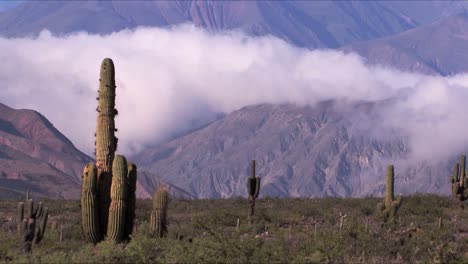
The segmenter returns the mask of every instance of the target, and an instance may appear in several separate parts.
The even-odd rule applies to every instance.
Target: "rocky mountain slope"
[[[414,71],[431,74],[449,75],[468,71],[468,13],[462,13],[441,20],[428,25],[409,30],[396,35],[384,38],[351,44],[342,49],[349,52],[356,52],[367,59],[369,63],[374,64],[393,66],[405,71]]]
[[[0,103],[0,196],[11,196],[15,193],[25,191],[29,189],[37,195],[43,195],[67,198],[79,196],[79,189],[83,165],[92,159],[82,153],[41,114],[31,110],[16,110]]]
[[[407,154],[407,144],[400,136],[395,134],[385,139],[377,139],[359,129],[360,117],[371,118],[369,114],[377,105],[373,103],[364,103],[351,105],[344,107],[332,102],[324,102],[316,106],[276,105],[265,104],[246,107],[234,112],[194,132],[142,152],[133,158],[141,167],[152,171],[163,179],[183,188],[198,198],[244,196],[246,179],[249,174],[250,159],[256,159],[258,174],[262,179],[262,195],[275,196],[300,196],[311,197],[334,196],[362,196],[382,193],[386,162],[396,162],[397,170],[397,192],[425,192],[448,193],[449,188],[443,175],[450,171],[448,164],[440,166],[431,166],[422,163],[405,166],[398,160]],[[424,182],[419,181],[424,174]]]
[[[214,32],[223,30],[240,29],[254,35],[272,34],[302,47],[316,48],[320,47],[334,48],[350,43],[392,35],[420,25],[412,17],[402,12],[400,6],[389,7],[385,1],[248,1],[195,1],[179,0],[177,1],[27,1],[0,14],[0,35],[13,37],[36,34],[45,28],[56,34],[60,34],[78,31],[86,31],[90,33],[106,33],[139,26],[166,26],[190,22]],[[430,19],[434,19],[441,14],[433,13]],[[445,9],[448,3],[440,7]]]
[[[45,196],[53,198],[79,198],[81,185],[81,174],[86,163],[93,162],[91,158],[81,152],[41,114],[32,110],[16,110],[0,103],[0,198],[16,198],[29,190],[36,196]],[[148,172],[139,169],[139,179],[137,189],[137,195],[141,198],[150,198],[155,188],[161,185],[166,186],[173,197],[188,199],[193,198],[190,194],[175,186],[167,183]]]

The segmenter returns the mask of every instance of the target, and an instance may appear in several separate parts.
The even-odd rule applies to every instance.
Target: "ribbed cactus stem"
[[[108,240],[115,242],[120,242],[124,239],[125,227],[125,221],[127,205],[127,200],[128,192],[127,194],[128,184],[127,179],[128,169],[126,160],[124,156],[117,155],[114,160],[112,169],[113,173],[111,189],[111,203],[109,211],[108,234]]]
[[[134,164],[129,162],[128,165],[128,173],[127,177],[128,187],[128,200],[127,213],[125,223],[125,229],[124,240],[128,240],[130,235],[132,234],[135,216],[136,200],[136,192],[137,170],[137,166]]]
[[[97,169],[94,164],[90,163],[85,166],[82,177],[81,207],[82,225],[82,229],[85,240],[95,244],[96,243],[101,240],[102,235],[99,228],[100,228],[97,199]]]
[[[167,231],[167,212],[169,197],[167,190],[163,187],[159,187],[154,194],[153,199],[153,210],[151,214],[150,223],[150,231],[152,236],[160,238],[164,236]]]
[[[100,72],[98,104],[98,113],[96,135],[96,166],[98,170],[98,183],[100,223],[100,229],[104,234],[107,230],[109,206],[110,204],[110,187],[112,180],[112,165],[117,145],[117,140],[115,136],[115,123],[114,119],[116,114],[115,105],[115,71],[113,61],[107,57],[102,63]]]
[[[394,167],[393,165],[389,165],[387,168],[386,183],[385,207],[390,207],[394,199]]]

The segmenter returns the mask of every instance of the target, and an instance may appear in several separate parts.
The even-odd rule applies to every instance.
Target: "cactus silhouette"
[[[394,201],[394,166],[389,164],[387,168],[386,183],[386,191],[385,196],[384,203],[378,203],[377,208],[381,216],[386,220],[390,219],[394,220],[399,208],[400,208],[402,201],[402,197],[400,196]]]
[[[118,242],[127,241],[133,227],[133,222],[135,207],[135,189],[137,176],[135,164],[131,164],[131,170],[124,156],[116,156],[117,142],[115,123],[115,117],[118,113],[115,107],[115,101],[116,91],[114,62],[107,57],[101,64],[98,95],[97,124],[95,135],[96,139],[95,144],[96,165],[89,164],[85,167],[83,175],[81,205],[82,203],[82,230],[86,241],[97,243],[106,237],[109,241]]]
[[[151,214],[150,223],[150,228],[151,236],[161,238],[166,234],[167,230],[167,209],[168,205],[169,197],[167,190],[163,187],[158,187],[153,196],[153,210]]]
[[[249,205],[248,216],[248,223],[251,224],[252,222],[252,218],[254,214],[255,200],[258,196],[260,191],[261,180],[260,178],[255,176],[255,160],[251,160],[251,175],[248,179],[247,182],[247,191],[249,195],[248,200]]]
[[[452,176],[450,177],[450,181],[452,185],[452,193],[454,197],[460,201],[464,201],[468,199],[468,179],[466,176],[466,156],[462,154],[461,159],[461,167],[459,163],[456,163],[454,167]]]
[[[26,209],[23,202],[18,203],[18,220],[17,231],[20,243],[20,247],[23,252],[30,252],[32,248],[32,243],[38,244],[43,238],[45,233],[47,223],[48,215],[48,208],[46,207],[40,202],[38,206],[34,210],[34,203],[32,199],[26,199]],[[25,213],[25,208],[26,210],[26,216]]]

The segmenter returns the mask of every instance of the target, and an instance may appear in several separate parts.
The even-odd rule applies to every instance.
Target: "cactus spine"
[[[392,219],[396,216],[397,212],[401,205],[402,201],[402,197],[398,196],[397,200],[394,200],[394,165],[387,165],[386,186],[386,191],[385,196],[384,203],[378,203],[377,207],[379,212],[382,217],[386,220],[390,218]]]
[[[39,204],[34,211],[34,203],[32,199],[26,200],[26,209],[27,214],[24,213],[25,209],[23,202],[18,203],[18,220],[17,231],[20,242],[20,247],[23,252],[30,252],[32,247],[33,240],[35,244],[39,243],[43,239],[45,232],[47,223],[48,215],[48,208],[44,207],[42,203]]]
[[[136,166],[132,165],[132,170],[127,168],[127,162],[123,156],[118,156],[114,159],[118,140],[115,135],[115,117],[117,113],[115,106],[115,71],[113,61],[107,57],[101,64],[98,97],[96,139],[95,143],[96,167],[88,163],[83,176],[81,203],[82,207],[82,228],[85,239],[93,243],[101,241],[106,235],[110,241],[119,242],[126,240],[130,234],[127,230],[132,229],[135,205]]]
[[[252,218],[254,214],[255,200],[258,196],[260,191],[261,180],[260,178],[255,176],[255,160],[251,160],[251,175],[248,179],[247,184],[247,190],[249,195],[248,200],[249,205],[248,216],[248,223],[251,224],[252,222]]]
[[[155,192],[153,198],[153,210],[151,214],[150,223],[150,228],[151,236],[161,238],[166,234],[167,230],[167,211],[169,196],[167,191],[164,187],[159,187]]]
[[[460,201],[464,201],[468,199],[468,179],[466,176],[466,156],[462,154],[461,159],[461,167],[459,163],[455,164],[452,177],[450,177],[450,181],[452,185],[452,193],[454,197]]]
[[[97,202],[97,167],[91,163],[86,165],[83,173],[82,180],[81,208],[82,210],[82,228],[84,236],[87,241],[95,244],[96,243],[101,240],[101,233],[99,227],[98,205]]]

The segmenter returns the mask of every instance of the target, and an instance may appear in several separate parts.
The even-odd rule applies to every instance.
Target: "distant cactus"
[[[46,207],[40,202],[38,206],[34,210],[34,203],[32,199],[28,199],[26,202],[26,214],[25,216],[24,203],[22,202],[18,203],[18,220],[17,231],[20,243],[20,247],[23,252],[30,252],[32,248],[32,242],[34,241],[35,244],[39,243],[43,238],[45,233],[47,223],[48,215],[48,208]]]
[[[259,195],[260,191],[261,180],[260,178],[255,176],[255,160],[252,160],[251,165],[251,175],[248,179],[247,182],[247,191],[249,195],[248,200],[249,205],[248,216],[248,223],[251,224],[252,222],[252,218],[254,214],[255,200]]]
[[[386,220],[390,219],[394,219],[401,205],[402,201],[402,197],[398,196],[397,200],[394,200],[394,166],[390,164],[387,168],[386,185],[386,191],[385,196],[384,203],[377,203],[377,209],[381,216]]]
[[[459,163],[455,164],[452,177],[450,177],[450,181],[452,185],[452,192],[453,196],[461,202],[467,200],[468,198],[468,177],[466,177],[466,156],[462,154],[461,159],[461,167]]]
[[[153,210],[151,214],[150,223],[150,231],[152,237],[158,237],[160,238],[166,235],[167,229],[167,212],[169,197],[167,190],[163,187],[159,187],[155,192],[153,198]]]
[[[111,241],[118,242],[127,241],[132,229],[135,207],[135,191],[137,175],[135,164],[128,165],[124,156],[115,156],[118,140],[115,135],[115,117],[118,113],[115,107],[116,86],[115,81],[115,69],[112,59],[106,58],[101,64],[99,84],[97,113],[98,112],[95,147],[96,165],[88,164],[85,169],[83,175],[81,204],[82,202],[82,228],[85,239],[90,242],[97,243],[106,237]]]

